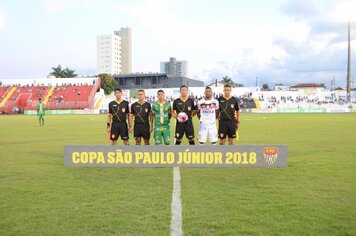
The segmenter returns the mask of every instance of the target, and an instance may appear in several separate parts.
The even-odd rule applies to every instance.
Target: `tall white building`
[[[121,45],[121,39],[117,35],[111,34],[107,34],[105,35],[101,35],[97,36],[97,73],[100,74],[104,73],[111,74],[119,74],[121,71],[120,49]]]
[[[132,49],[131,32],[131,28],[127,28],[129,27],[125,28],[122,28],[118,31],[114,31],[114,34],[120,37],[121,39],[121,73],[124,74],[128,74],[132,72]]]
[[[115,74],[126,74],[131,73],[132,67],[132,59],[131,46],[132,48],[131,39],[131,28],[123,28],[119,31],[115,31],[113,34],[97,35],[97,74],[105,73],[114,75]]]
[[[173,57],[172,56],[168,62],[161,62],[160,65],[160,71],[161,73],[165,73],[172,76],[185,77],[187,77],[188,73],[188,65],[187,61],[177,61],[176,58]]]

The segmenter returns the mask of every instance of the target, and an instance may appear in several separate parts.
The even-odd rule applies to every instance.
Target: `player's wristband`
[[[107,128],[111,127],[110,126],[110,123],[107,123]]]

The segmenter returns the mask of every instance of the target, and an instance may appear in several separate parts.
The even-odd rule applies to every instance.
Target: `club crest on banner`
[[[266,147],[268,148],[264,148],[264,158],[266,162],[270,165],[273,165],[276,161],[278,158],[278,148],[276,147]]]

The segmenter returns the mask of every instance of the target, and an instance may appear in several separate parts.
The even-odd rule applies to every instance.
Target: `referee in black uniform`
[[[126,101],[121,99],[122,93],[121,89],[117,88],[116,88],[114,92],[116,98],[117,99],[109,103],[109,110],[107,118],[107,131],[110,135],[110,138],[112,142],[112,146],[116,144],[119,137],[120,135],[123,142],[126,145],[130,144],[128,140],[129,138],[128,134],[127,119],[129,112],[129,103]]]
[[[239,106],[238,101],[235,97],[231,96],[232,87],[227,83],[224,87],[224,95],[218,98],[219,106],[219,131],[220,145],[225,145],[226,140],[226,136],[228,136],[228,144],[232,146],[236,137],[236,131],[239,125]]]
[[[132,104],[131,106],[131,110],[129,118],[129,132],[132,132],[132,124],[134,119],[134,135],[136,143],[136,145],[141,145],[141,138],[145,139],[144,140],[144,144],[149,146],[150,134],[153,130],[153,119],[151,113],[151,107],[150,103],[146,102],[145,99],[145,94],[144,90],[138,90],[137,97],[138,95],[138,101]]]
[[[178,114],[182,112],[186,113],[188,117],[187,121],[185,122],[179,122],[177,119],[176,123],[175,136],[176,140],[175,145],[180,145],[184,134],[184,132],[186,136],[190,145],[195,145],[194,138],[194,128],[192,120],[192,118],[196,113],[197,108],[195,104],[194,100],[188,97],[188,87],[185,85],[181,85],[180,90],[181,96],[175,100],[174,99],[173,106],[173,118],[177,118]]]

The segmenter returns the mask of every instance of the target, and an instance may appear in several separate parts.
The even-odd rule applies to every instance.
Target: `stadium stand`
[[[48,91],[49,86],[31,86],[27,85],[25,86],[21,86],[13,87],[12,90],[13,92],[8,94],[10,95],[2,108],[2,112],[5,113],[22,113],[27,107],[28,103],[32,101],[33,100],[38,100],[38,98],[43,98],[46,94]]]
[[[12,113],[22,113],[26,110],[37,110],[38,100],[40,97],[44,103],[47,110],[77,109],[86,109],[91,107],[93,102],[94,97],[97,91],[100,87],[100,79],[93,80],[93,84],[89,85],[88,83],[68,83],[52,85],[34,85],[14,86],[0,87],[0,106],[1,112],[9,114]]]
[[[85,111],[106,112],[108,103],[115,99],[114,93],[106,95],[100,87],[100,78],[89,77],[87,78],[65,78],[39,79],[33,80],[32,84],[28,84],[28,80],[9,80],[0,87],[0,112],[5,113],[21,113],[25,110],[36,110],[38,103],[38,98],[41,97],[47,110],[65,110],[72,109]],[[321,108],[326,109],[350,109],[356,107],[356,92],[353,93],[351,102],[346,100],[346,90],[339,88],[331,91],[323,88],[309,88],[265,91],[258,87],[238,87],[233,88],[232,95],[238,98],[241,109],[255,109],[268,112],[275,112],[279,109],[317,109]],[[204,87],[189,87],[189,95],[197,101],[204,96]],[[166,99],[172,102],[175,98],[179,97],[179,88],[164,88]],[[131,103],[136,101],[136,96],[137,90],[123,90],[123,98]],[[145,89],[147,102],[155,102],[158,89]],[[212,87],[215,99],[223,94],[223,87]]]
[[[255,99],[251,98],[240,98],[238,99],[239,101],[240,108],[250,109],[251,108],[257,108],[257,104],[255,103]]]
[[[346,107],[353,105],[346,100],[346,96],[341,96],[334,93],[328,92],[319,92],[315,94],[303,94],[299,92],[290,91],[281,93],[281,92],[272,91],[268,92],[261,93],[256,96],[262,108],[327,108],[342,107],[340,106]]]
[[[96,88],[92,85],[88,86],[59,86],[55,88],[46,105],[46,109],[79,109],[90,108],[92,96],[93,91],[95,96]]]
[[[0,108],[3,104],[4,103],[7,101],[5,99],[9,91],[11,90],[12,86],[0,86]]]

